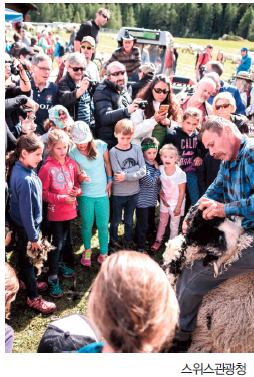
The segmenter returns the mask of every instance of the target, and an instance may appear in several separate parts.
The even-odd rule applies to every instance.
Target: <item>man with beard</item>
[[[93,97],[94,105],[95,109],[94,112],[96,128],[96,136],[108,144],[108,149],[110,149],[117,144],[117,140],[114,135],[114,129],[117,122],[122,119],[126,118],[130,118],[130,114],[134,112],[139,106],[136,100],[132,103],[131,98],[126,88],[127,80],[126,70],[124,65],[116,61],[108,65],[106,74],[107,78],[100,84],[98,86]]]
[[[180,99],[180,101],[181,107],[184,112],[188,107],[194,107],[198,109],[202,112],[203,116],[202,123],[205,121],[205,117],[208,115],[212,115],[212,109],[211,105],[208,104],[207,101],[211,94],[215,91],[216,85],[214,81],[210,78],[202,78],[196,86],[194,94],[192,96],[188,95],[184,98],[178,96],[175,98]]]

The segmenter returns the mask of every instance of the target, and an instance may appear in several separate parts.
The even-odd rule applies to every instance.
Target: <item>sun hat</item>
[[[236,76],[236,78],[243,79],[247,81],[249,81],[254,82],[253,78],[252,78],[251,74],[247,73],[249,72],[244,71],[240,71]]]
[[[125,35],[121,37],[122,42],[124,40],[131,41],[133,40],[135,45],[136,41],[137,43],[137,38],[134,38],[126,29],[125,34]]]
[[[149,63],[146,63],[140,66],[139,69],[141,71],[145,74],[147,74],[154,75],[156,72],[156,68],[153,63],[147,62]]]
[[[89,127],[85,122],[81,121],[75,121],[71,129],[71,134],[73,138],[73,141],[77,144],[81,144],[89,142],[93,139],[93,137]]]
[[[48,110],[49,115],[49,119],[53,121],[58,128],[63,129],[68,126],[74,125],[73,124],[74,122],[72,118],[71,118],[67,109],[61,105],[57,105]],[[64,124],[63,120],[67,119],[67,122],[65,123]],[[62,111],[63,113],[63,114],[58,112]]]
[[[93,48],[95,48],[95,41],[93,37],[89,36],[85,36],[82,40],[81,44],[82,46],[82,43],[86,41],[90,43]]]

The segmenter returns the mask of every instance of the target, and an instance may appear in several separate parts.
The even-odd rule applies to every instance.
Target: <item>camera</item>
[[[96,80],[92,80],[88,74],[84,73],[83,78],[82,76],[82,80],[84,77],[88,79],[90,82],[89,88],[91,86],[92,87],[96,87],[97,83],[97,81]]]
[[[142,102],[141,100],[139,104],[138,104],[140,109],[144,110],[145,109],[147,104],[147,100],[142,100]]]
[[[205,69],[205,65],[201,65],[199,68],[199,71],[202,75]]]
[[[10,64],[11,74],[16,76],[19,75],[20,77],[20,71],[17,66],[16,68],[14,64],[14,63],[14,59]],[[29,80],[31,80],[31,76],[28,69],[27,68],[27,67],[21,60],[17,59],[15,59],[19,61],[18,62],[22,64],[23,68],[25,71],[27,75]]]

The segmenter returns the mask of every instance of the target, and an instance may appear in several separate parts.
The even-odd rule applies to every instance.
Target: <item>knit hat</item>
[[[49,119],[53,121],[58,128],[62,129],[68,126],[71,126],[74,122],[72,118],[71,118],[67,109],[61,105],[57,105],[48,110],[49,115]]]
[[[89,36],[85,36],[82,40],[81,44],[82,46],[82,43],[86,41],[90,43],[93,48],[95,48],[95,41],[93,37]]]
[[[60,353],[64,351],[77,351],[83,347],[91,343],[98,342],[100,339],[100,335],[98,331],[90,319],[82,315],[76,314],[72,314],[64,317],[50,324],[47,328],[39,344],[38,348],[37,353]]]
[[[253,78],[250,76],[252,75],[245,71],[240,71],[236,76],[236,78],[243,79],[247,81],[249,81],[254,82]]]
[[[141,71],[145,74],[155,75],[156,71],[156,69],[154,65],[154,64],[149,62],[144,64],[139,67],[140,71]]]
[[[93,137],[89,127],[85,122],[81,121],[75,121],[71,129],[71,133],[73,138],[73,141],[77,144],[81,144],[89,142],[93,139]]]

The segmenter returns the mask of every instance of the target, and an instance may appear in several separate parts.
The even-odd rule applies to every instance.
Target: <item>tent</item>
[[[18,21],[22,22],[23,20],[23,15],[22,13],[18,13],[14,11],[7,8],[5,8],[5,21],[13,22]]]

